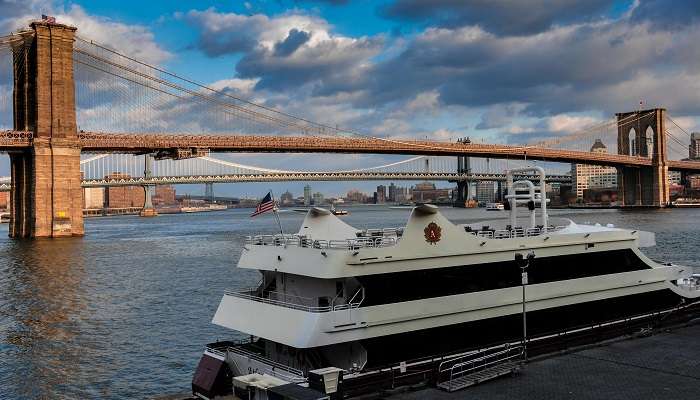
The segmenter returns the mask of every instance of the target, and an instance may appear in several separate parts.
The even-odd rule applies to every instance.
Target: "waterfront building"
[[[691,135],[691,140],[689,148],[689,158],[692,159],[700,159],[700,132],[693,132]]]
[[[397,187],[393,182],[389,184],[388,191],[388,201],[391,202],[396,202],[396,195]]]
[[[670,185],[680,185],[681,183],[681,172],[679,171],[668,171],[668,181]]]
[[[0,192],[0,209],[8,209],[10,208],[9,204],[10,200],[9,192]]]
[[[105,189],[104,200],[105,207],[110,208],[119,208],[142,207],[144,206],[145,198],[145,193],[142,187],[127,186],[125,187],[109,187]],[[106,176],[106,180],[115,179],[130,179],[131,175],[116,172]]]
[[[410,196],[408,194],[408,188],[404,187],[397,187],[397,189],[395,195],[395,199],[394,201],[398,203],[402,203],[407,201],[410,200]]]
[[[584,164],[572,164],[572,168],[571,172],[573,183],[573,188],[577,198],[583,199],[584,190],[589,189],[617,188],[617,169],[613,167]],[[608,153],[607,149],[600,139],[596,139],[590,150],[595,153]]]
[[[476,195],[478,203],[493,203],[495,200],[495,195],[494,182],[490,181],[478,181],[476,187]]]
[[[286,190],[280,197],[280,204],[285,206],[294,204],[294,199],[293,195],[290,191]]]
[[[618,200],[618,192],[617,188],[590,188],[584,190],[583,194],[583,198],[584,202],[589,204],[592,203],[607,204],[616,203]]]
[[[83,209],[102,209],[105,204],[105,188],[83,188]]]
[[[689,176],[688,177],[688,184],[690,187],[690,189],[697,190],[695,189],[700,189],[700,175],[691,175]]]
[[[324,197],[322,193],[318,192],[317,192],[313,194],[312,197],[313,204],[317,206],[322,205],[324,201]]]
[[[311,189],[310,185],[305,185],[304,188],[304,205],[307,206],[311,205],[312,199]]]
[[[345,199],[349,202],[354,203],[365,203],[367,200],[367,195],[359,190],[357,189],[352,189],[347,192]]]
[[[421,203],[426,202],[434,202],[440,200],[445,200],[449,199],[450,195],[450,189],[438,189],[433,183],[427,182],[423,182],[415,185],[411,190],[411,194],[413,201]]]
[[[171,185],[157,185],[155,188],[155,193],[152,198],[152,202],[154,206],[169,206],[177,204],[176,197],[176,192],[175,188]]]
[[[387,195],[386,188],[384,185],[380,185],[378,186],[377,186],[375,194],[374,199],[375,204],[385,203]]]

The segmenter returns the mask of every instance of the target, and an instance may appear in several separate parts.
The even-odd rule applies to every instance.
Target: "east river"
[[[271,214],[249,219],[250,209],[196,214],[165,215],[149,219],[128,216],[86,219],[86,237],[75,239],[18,241],[7,238],[7,224],[0,225],[0,399],[74,399],[101,398],[110,399],[143,398],[167,393],[188,392],[192,374],[206,343],[236,336],[234,332],[212,325],[210,321],[225,289],[249,287],[259,280],[257,272],[235,269],[244,237],[256,233],[273,233],[279,228]],[[655,259],[699,267],[700,209],[676,209],[656,211],[583,210],[551,210],[549,215],[568,218],[580,223],[600,223],[656,232],[657,247],[644,249],[645,253]],[[358,228],[396,227],[405,225],[409,210],[367,206],[349,208],[351,214],[342,218]],[[461,223],[492,219],[495,214],[484,210],[443,208],[444,214],[454,222]],[[297,232],[304,214],[288,211],[279,214],[285,232]]]

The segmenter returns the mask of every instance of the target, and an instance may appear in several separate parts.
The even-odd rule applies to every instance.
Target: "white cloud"
[[[551,131],[557,133],[570,133],[582,130],[584,128],[601,121],[593,117],[587,116],[575,116],[564,114],[560,114],[547,118],[547,128]]]
[[[252,96],[254,93],[254,88],[259,80],[258,78],[250,79],[245,79],[234,78],[230,79],[227,79],[216,81],[208,85],[210,87],[216,90],[223,91],[229,89],[243,96]]]
[[[5,18],[0,17],[0,29],[4,32],[15,31],[28,28],[30,22],[39,18],[43,13],[55,16],[58,23],[75,26],[79,28],[77,35],[114,49],[116,49],[142,61],[159,64],[170,58],[171,54],[157,43],[154,34],[147,27],[140,25],[132,25],[116,21],[107,17],[88,14],[81,6],[74,4],[70,5],[67,9],[58,3],[58,5],[40,0],[29,0],[25,1],[2,1],[2,11]]]
[[[82,7],[73,4],[68,11],[56,14],[57,22],[79,27],[77,35],[83,38],[94,41],[99,44],[119,51],[141,61],[154,64],[160,64],[173,56],[171,53],[164,49],[157,43],[154,35],[149,28],[139,25],[130,25],[112,20],[106,17],[87,14]]]

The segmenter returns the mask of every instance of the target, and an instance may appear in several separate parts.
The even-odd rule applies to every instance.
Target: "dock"
[[[691,399],[700,397],[700,319],[684,326],[666,330],[648,337],[628,337],[553,356],[540,357],[530,361],[516,375],[503,377],[451,393],[433,387],[425,387],[415,390],[405,389],[401,392],[364,397],[365,399],[416,400],[422,399],[455,400],[488,399],[492,400],[569,399],[585,400],[590,399],[624,400],[635,399]]]
[[[514,375],[508,375],[458,391],[450,392],[425,385],[403,388],[355,398],[362,400],[424,400],[465,400],[480,399],[501,400],[562,399],[590,400],[599,399],[613,400],[646,399],[692,399],[700,397],[700,317],[684,325],[663,329],[650,336],[626,336],[601,343],[583,346],[574,350],[537,357],[531,360]],[[157,400],[184,400],[193,398],[187,393],[156,397]],[[231,396],[226,399],[236,399]]]

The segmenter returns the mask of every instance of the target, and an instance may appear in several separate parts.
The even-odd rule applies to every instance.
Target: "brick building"
[[[118,208],[143,207],[145,200],[145,193],[143,187],[127,186],[122,187],[109,187],[105,189],[104,200],[105,207],[110,208]],[[127,179],[131,177],[127,174],[117,173],[112,173],[105,178],[108,179]]]
[[[83,209],[100,209],[104,207],[105,201],[105,188],[83,188]]]
[[[176,197],[176,193],[175,188],[171,185],[157,185],[155,188],[155,193],[152,198],[152,202],[154,206],[168,206],[177,204]]]
[[[438,189],[433,183],[427,182],[416,184],[411,190],[411,194],[413,201],[421,203],[424,202],[432,202],[440,200],[444,201],[449,199],[450,195],[450,189]]]
[[[8,209],[9,207],[9,196],[10,192],[0,192],[0,209]]]

